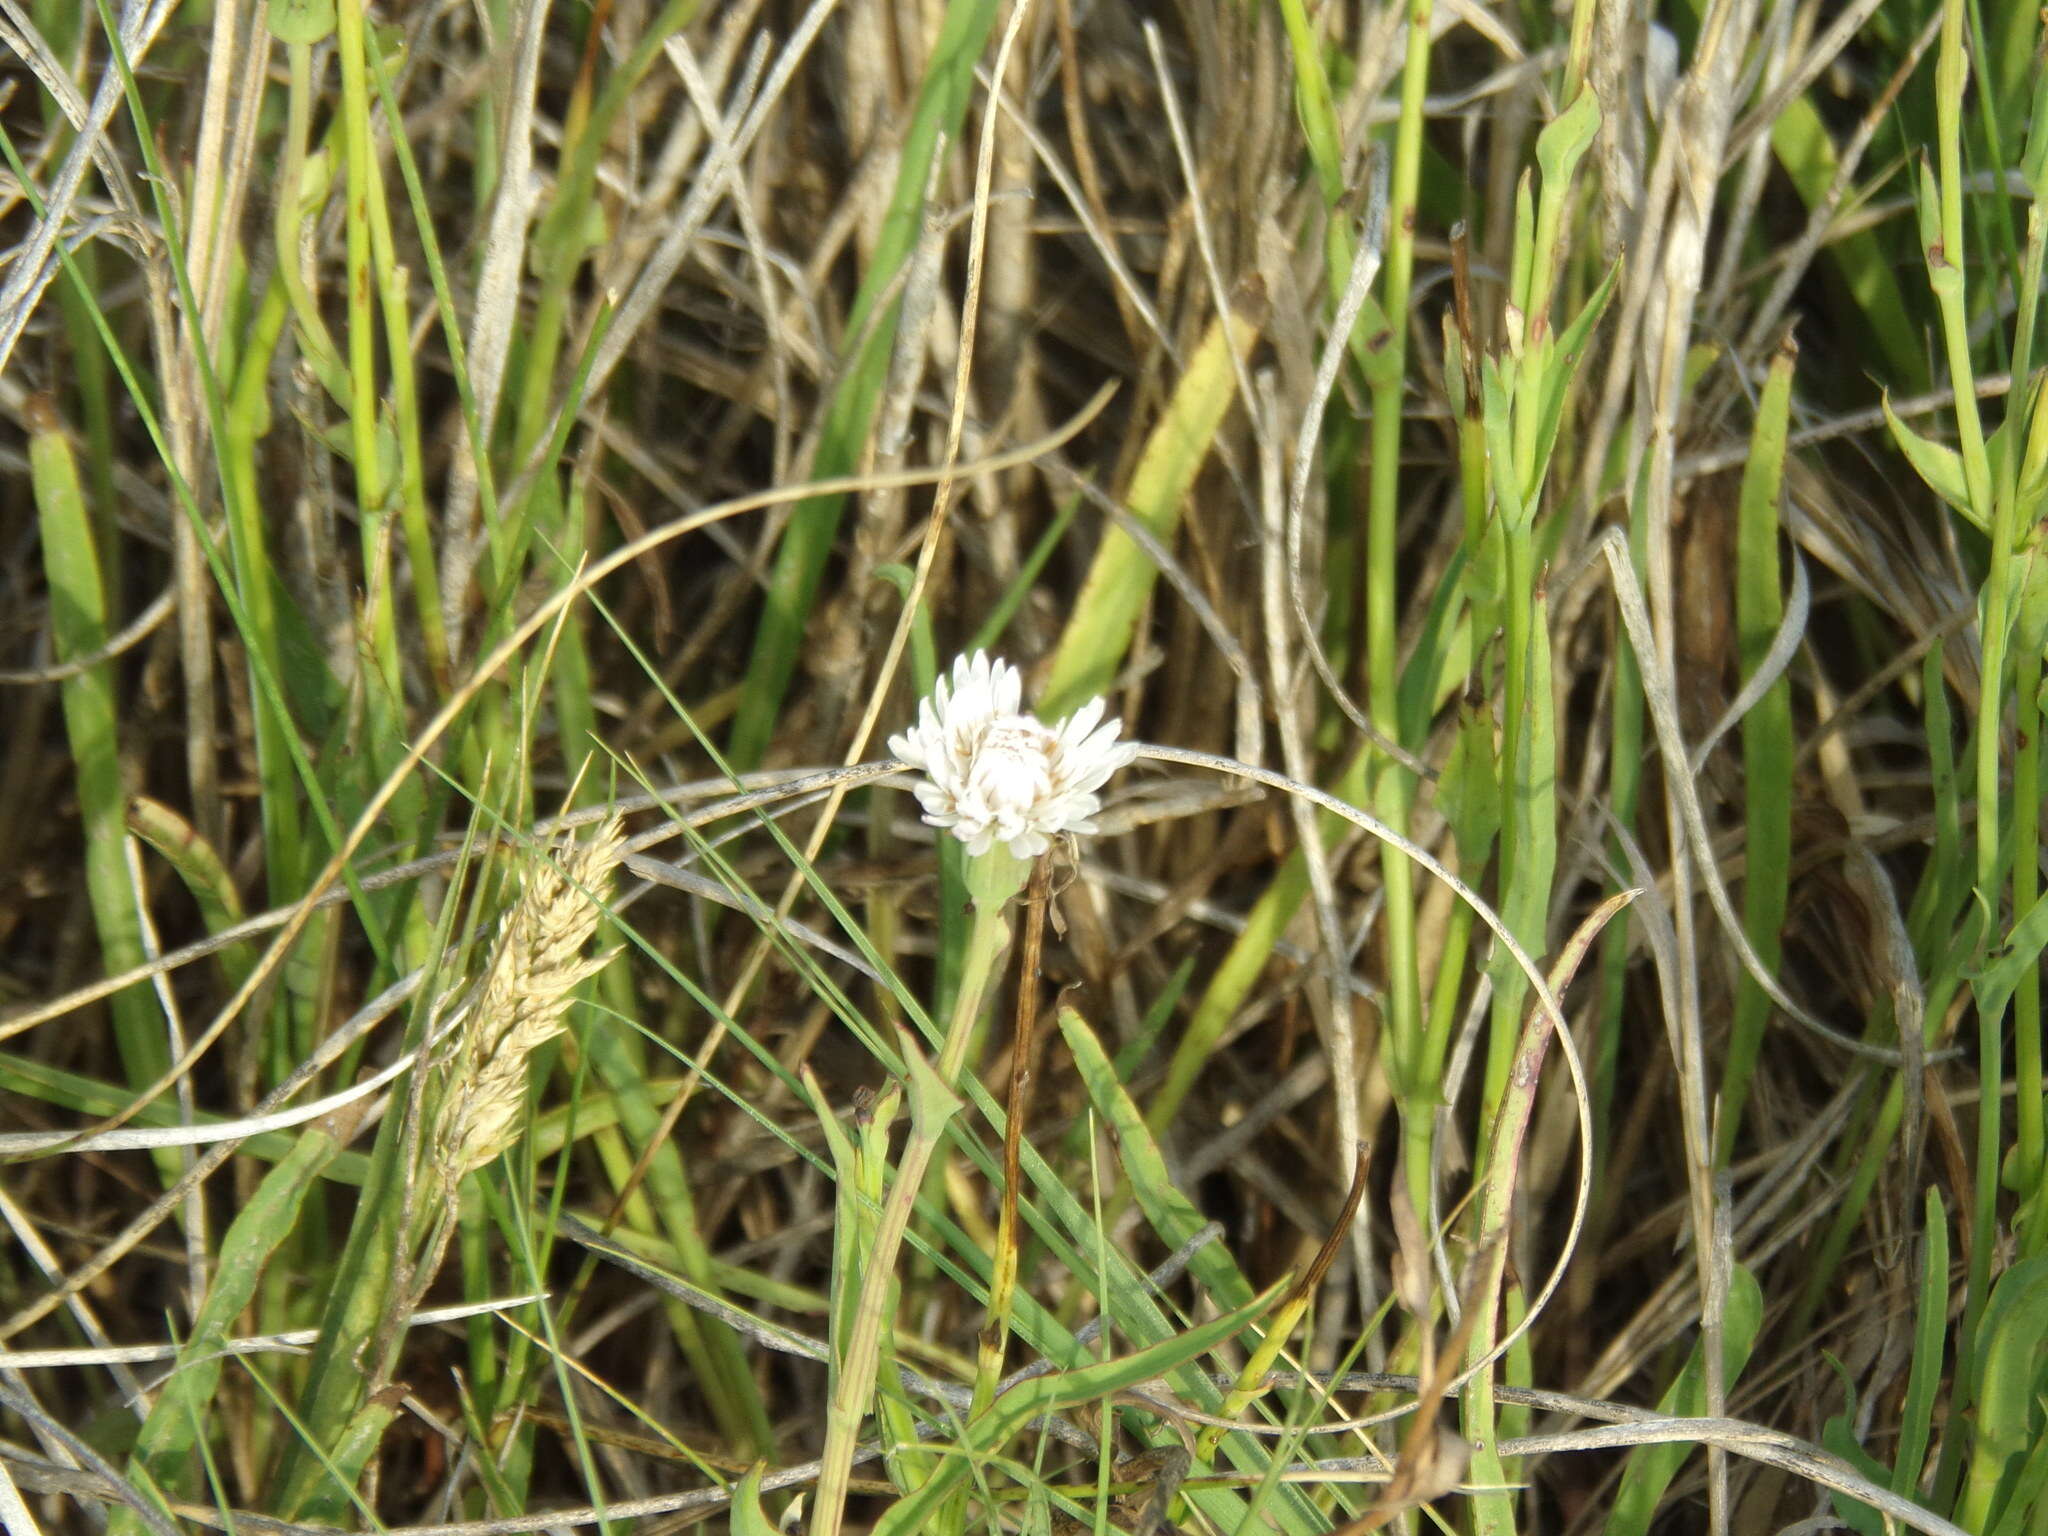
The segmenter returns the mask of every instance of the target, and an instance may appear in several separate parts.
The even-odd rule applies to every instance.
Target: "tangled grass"
[[[9,1532],[642,1530],[1314,1532],[1909,1529],[2019,1536],[2048,1519],[2048,1130],[2041,1065],[2041,733],[2048,396],[2034,352],[2048,238],[2048,83],[2040,15],[1955,0],[1353,5],[955,0],[425,0],[6,0],[0,7],[0,415],[8,608],[0,620],[0,1217],[0,1522]],[[1099,696],[1144,746],[1082,836],[1000,872],[921,820],[912,777],[882,750],[958,654],[1009,657],[1047,723]]]

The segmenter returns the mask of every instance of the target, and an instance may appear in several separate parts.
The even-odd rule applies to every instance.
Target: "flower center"
[[[1008,716],[989,722],[972,757],[967,788],[996,817],[1022,818],[1053,793],[1052,756],[1058,740],[1050,730],[1029,716]]]

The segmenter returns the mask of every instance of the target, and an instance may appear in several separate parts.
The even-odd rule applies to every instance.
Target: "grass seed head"
[[[575,987],[604,967],[612,953],[588,956],[583,953],[604,911],[614,872],[623,854],[623,829],[615,815],[587,842],[568,841],[532,857],[522,874],[520,892],[506,915],[459,1043],[451,1054],[448,1086],[438,1142],[443,1170],[455,1180],[492,1160],[516,1141],[525,1097],[527,1062],[533,1050],[559,1034]]]

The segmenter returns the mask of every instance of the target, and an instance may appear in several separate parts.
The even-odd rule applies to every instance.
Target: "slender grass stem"
[[[381,417],[376,358],[376,283],[372,268],[370,203],[380,195],[369,124],[369,97],[364,52],[368,46],[362,0],[338,0],[336,46],[342,81],[342,151],[345,165],[346,311],[348,318],[348,409],[358,517],[362,536],[370,652],[380,675],[383,705],[393,707],[401,695],[388,537],[389,516],[379,431]]]
[[[1390,320],[1371,392],[1371,456],[1362,586],[1365,602],[1364,656],[1370,719],[1389,740],[1399,740],[1398,651],[1399,594],[1397,565],[1408,314],[1415,255],[1417,197],[1422,151],[1423,107],[1428,81],[1432,0],[1412,0],[1407,11],[1400,108],[1391,173],[1382,308]],[[1422,1064],[1423,1032],[1415,921],[1415,886],[1412,866],[1402,854],[1387,848],[1382,855],[1387,992],[1386,1027],[1394,1078],[1406,1094],[1427,1074]],[[1376,809],[1390,827],[1405,831],[1414,793],[1414,776],[1395,762],[1381,764],[1372,786]],[[1407,1170],[1412,1199],[1422,1192],[1416,1209],[1427,1210],[1425,1167]],[[1403,1115],[1433,1121],[1434,1103],[1408,1102]]]
[[[1982,704],[1972,737],[1977,812],[1975,830],[1975,892],[1980,911],[1993,916],[2003,908],[2000,851],[2005,822],[2001,769],[2011,617],[2010,557],[2017,549],[2012,500],[1997,495],[1976,397],[1965,299],[1961,106],[1966,70],[1964,0],[1945,0],[1936,76],[1938,179],[1922,202],[1925,252],[1950,370],[1956,382],[1955,413],[1964,478],[1970,500],[1990,534],[1989,562],[1980,600]],[[1988,1299],[1996,1231],[2001,1147],[2002,1096],[1993,1089],[2003,1081],[2003,1015],[1978,1009],[1978,1072],[1985,1091],[1979,1110],[1975,1156],[1975,1211],[1958,1364],[1957,1406],[1969,1403],[1973,1386],[1970,1363],[1978,1324]],[[1935,175],[1923,167],[1923,183]]]

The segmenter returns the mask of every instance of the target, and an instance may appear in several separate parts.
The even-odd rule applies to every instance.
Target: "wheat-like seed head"
[[[563,1019],[577,985],[604,967],[613,954],[582,955],[600,919],[624,848],[622,822],[614,815],[586,842],[565,842],[534,856],[523,871],[520,893],[505,917],[460,1038],[451,1055],[436,1145],[442,1172],[453,1181],[490,1161],[516,1142],[526,1089],[527,1059],[534,1050],[563,1031]]]

